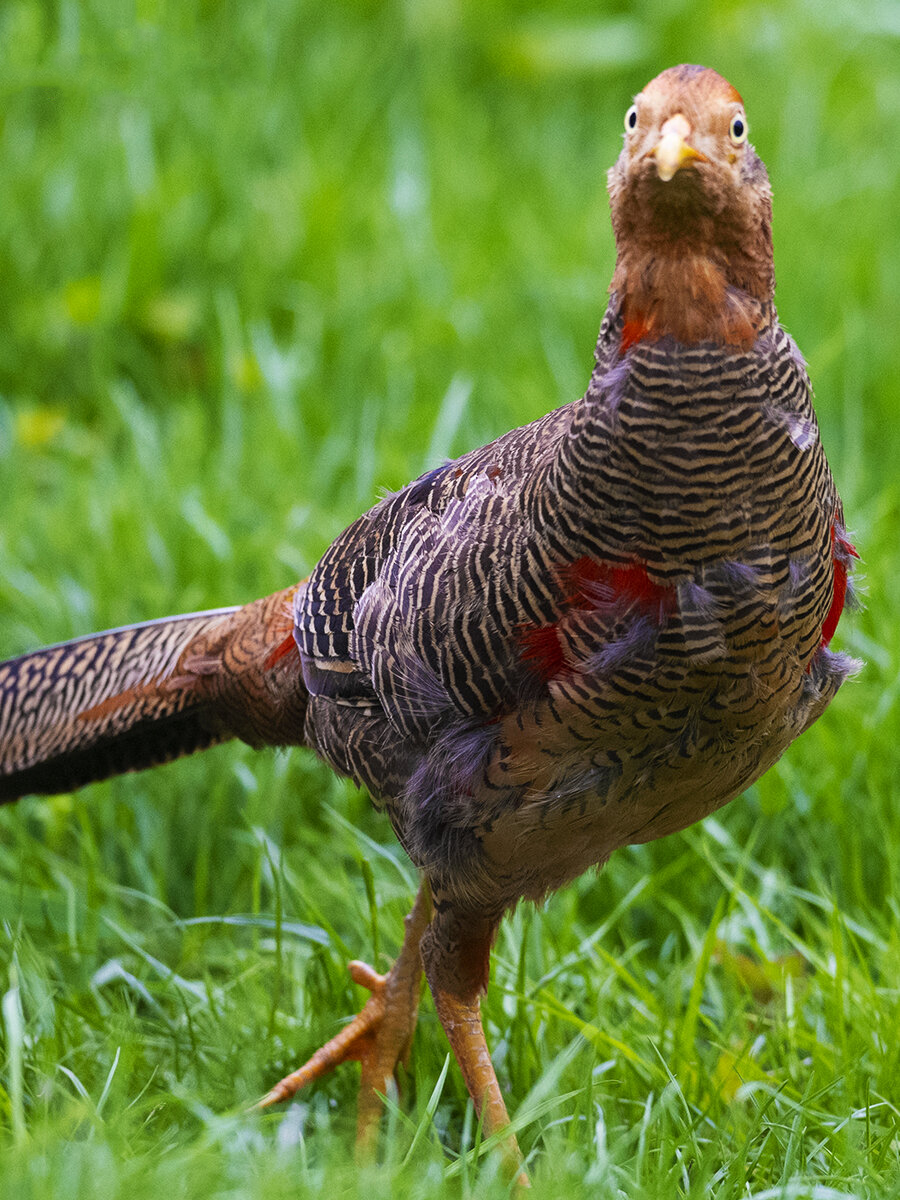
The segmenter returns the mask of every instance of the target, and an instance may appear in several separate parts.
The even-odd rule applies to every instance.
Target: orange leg
[[[427,980],[434,999],[439,1018],[460,1068],[476,1111],[488,1136],[509,1127],[509,1117],[486,1042],[480,1012],[480,997],[487,989],[490,949],[499,922],[467,914],[456,914],[447,909],[437,914],[423,937],[421,951]],[[521,1188],[531,1186],[515,1136],[510,1131],[501,1143],[501,1152],[508,1170]]]
[[[404,941],[400,954],[387,975],[379,975],[364,963],[354,961],[349,964],[349,971],[355,982],[368,988],[372,994],[362,1010],[351,1023],[319,1050],[301,1067],[277,1083],[255,1107],[263,1108],[291,1098],[300,1089],[348,1060],[360,1060],[362,1068],[358,1108],[357,1149],[365,1154],[374,1148],[382,1106],[379,1094],[386,1093],[398,1063],[407,1061],[415,1028],[421,992],[422,963],[420,953],[420,942],[431,918],[431,901],[428,886],[422,883],[411,912],[406,916]]]

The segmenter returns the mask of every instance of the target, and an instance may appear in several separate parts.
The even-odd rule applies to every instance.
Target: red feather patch
[[[565,662],[556,624],[526,627],[521,631],[521,657],[544,682],[570,669]]]
[[[277,664],[280,661],[294,650],[296,645],[292,631],[270,653],[266,658],[264,666],[267,671],[272,670]]]
[[[645,564],[638,562],[622,565],[614,565],[599,563],[588,557],[582,557],[566,569],[565,578],[573,587],[566,600],[571,607],[608,606],[624,610],[635,605],[660,625],[666,615],[674,610],[676,599],[675,588],[652,582]]]
[[[833,637],[842,614],[846,598],[848,575],[848,566],[850,558],[859,558],[859,554],[851,542],[839,532],[836,523],[832,523],[831,536],[833,563],[833,592],[832,601],[822,627],[821,646],[826,648]]]
[[[647,338],[651,333],[651,329],[643,317],[639,317],[626,320],[623,326],[620,344],[620,356],[624,355],[631,347]]]
[[[645,565],[637,562],[624,565],[604,564],[583,556],[565,568],[562,573],[563,584],[566,589],[563,602],[565,609],[609,608],[623,613],[636,608],[658,625],[663,624],[667,615],[674,610],[676,603],[675,588],[652,582]],[[541,626],[524,626],[521,631],[522,659],[530,665],[544,682],[571,671],[571,666],[566,662],[557,622]]]

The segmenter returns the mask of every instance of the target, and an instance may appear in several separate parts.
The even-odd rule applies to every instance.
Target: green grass
[[[249,600],[306,574],[332,537],[385,488],[582,392],[613,260],[604,186],[630,96],[660,68],[683,59],[714,64],[743,91],[754,139],[774,179],[779,311],[810,361],[824,438],[865,564],[867,611],[844,618],[837,640],[868,663],[823,719],[747,796],[685,835],[619,853],[605,870],[505,922],[495,954],[485,1025],[539,1196],[878,1198],[900,1192],[900,824],[894,815],[900,777],[900,637],[895,611],[900,585],[900,240],[898,22],[890,4],[654,2],[638,7],[431,0],[335,4],[11,0],[0,8],[0,654],[151,616]],[[414,873],[367,799],[304,753],[258,755],[234,745],[161,770],[0,812],[0,1176],[5,1197],[502,1196],[506,1190],[480,1140],[429,1000],[399,1107],[391,1108],[379,1165],[352,1165],[355,1068],[345,1068],[284,1113],[246,1116],[243,1107],[332,1033],[361,1002],[343,967],[350,956],[389,962],[415,889]]]

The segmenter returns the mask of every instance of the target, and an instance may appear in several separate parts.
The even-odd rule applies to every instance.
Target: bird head
[[[766,168],[748,140],[748,123],[740,93],[713,69],[684,64],[662,72],[639,93],[625,115],[624,147],[609,175],[611,213],[617,248],[617,266],[612,289],[636,303],[643,311],[655,307],[653,289],[666,289],[678,303],[690,301],[709,310],[721,303],[721,292],[734,289],[760,303],[771,300],[774,289],[771,232],[771,194]],[[656,311],[656,336],[670,332]]]

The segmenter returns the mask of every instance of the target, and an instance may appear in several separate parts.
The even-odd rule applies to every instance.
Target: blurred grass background
[[[305,575],[327,544],[378,492],[583,392],[613,259],[604,185],[631,96],[657,71],[680,60],[712,64],[740,88],[774,187],[779,313],[809,360],[824,439],[864,564],[868,610],[843,618],[837,641],[868,662],[823,719],[747,797],[685,835],[620,853],[606,870],[505,923],[485,1011],[488,1034],[540,1195],[821,1197],[887,1195],[900,1190],[898,877],[900,494],[900,185],[900,21],[896,4],[652,0],[644,5],[440,0],[374,3],[4,0],[0,27],[0,655],[146,617],[249,600]],[[415,887],[411,870],[366,799],[302,753],[279,757],[229,746],[159,771],[0,812],[0,1151],[4,1196],[503,1195],[491,1158],[480,1156],[464,1090],[427,1003],[402,1104],[392,1112],[380,1167],[351,1167],[355,1073],[348,1067],[283,1115],[246,1117],[240,1107],[321,1043],[360,1002],[342,966],[348,956],[390,961]]]

